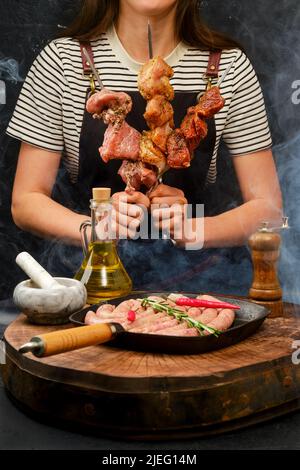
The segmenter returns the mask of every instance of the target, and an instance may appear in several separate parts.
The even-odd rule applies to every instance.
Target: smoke
[[[0,129],[1,133],[4,132],[5,128],[10,116],[10,111],[7,105],[8,96],[9,90],[9,86],[15,86],[24,81],[19,71],[20,67],[18,61],[13,58],[5,57],[0,53],[0,111],[1,115],[0,122]],[[0,145],[2,142],[2,135],[0,135]],[[2,158],[0,163],[4,163]]]
[[[232,0],[228,2],[211,1],[202,1],[203,11],[209,24],[237,39],[245,48],[246,52],[253,64],[261,83],[265,99],[274,144],[273,149],[284,202],[284,214],[289,217],[291,229],[281,232],[282,240],[279,267],[279,276],[285,300],[299,303],[300,299],[300,170],[300,45],[299,35],[300,15],[299,1],[291,0],[283,0],[279,2],[254,0],[250,2],[246,0]]]
[[[279,264],[279,275],[284,295],[285,300],[292,302],[299,303],[300,299],[300,133],[288,142],[274,147],[274,152],[283,195],[285,215],[289,217],[290,223],[290,229],[281,232],[282,238],[280,263]]]
[[[22,82],[25,80],[20,76],[19,69],[19,63],[13,58],[4,58],[0,56],[0,79],[6,81],[13,82],[11,83],[17,84],[18,82]]]

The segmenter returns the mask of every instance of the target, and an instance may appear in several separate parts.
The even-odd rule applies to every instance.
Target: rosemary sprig
[[[202,336],[204,330],[217,337],[222,333],[218,330],[212,327],[210,327],[196,320],[191,317],[189,317],[187,313],[175,307],[171,307],[168,303],[163,301],[159,302],[146,298],[142,299],[138,299],[143,307],[151,306],[155,311],[164,312],[173,317],[179,322],[184,321],[187,323],[189,327],[193,327],[197,329]]]

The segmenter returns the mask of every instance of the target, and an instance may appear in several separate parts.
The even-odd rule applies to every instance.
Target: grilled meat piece
[[[212,87],[210,90],[206,91],[199,101],[197,105],[189,108],[185,117],[182,122],[180,127],[181,133],[185,140],[190,153],[192,156],[193,151],[198,147],[200,143],[207,135],[208,129],[207,124],[204,119],[212,118],[218,111],[223,108],[225,102],[221,95],[218,87]],[[178,166],[176,155],[173,154],[168,156],[168,162],[175,161]],[[180,156],[178,154],[178,162],[180,159],[185,163],[184,154]],[[172,137],[175,141],[175,136]],[[175,167],[179,169],[179,166]],[[178,140],[179,136],[177,136]]]
[[[167,101],[165,97],[161,95],[157,95],[147,102],[146,111],[144,114],[144,117],[146,121],[149,128],[153,130],[155,128],[164,126],[168,122],[172,122],[174,113],[172,105]]]
[[[134,161],[124,160],[120,168],[118,173],[126,185],[126,191],[139,191],[142,185],[150,189],[156,182],[157,178],[157,171],[149,167],[141,161]]]
[[[132,107],[132,102],[131,97],[127,94],[123,92],[114,92],[104,88],[99,92],[97,92],[90,97],[87,102],[86,108],[89,113],[93,114],[94,118],[102,119],[107,124],[120,125],[124,120],[127,114],[131,111]]]
[[[202,119],[198,117],[195,111],[195,106],[188,109],[187,114],[183,120],[181,124],[180,128],[185,139],[187,143],[189,149],[191,153],[199,146],[201,140],[203,140],[207,135],[208,130],[206,122]]]
[[[206,122],[202,119],[197,116],[195,116],[194,121],[194,123],[197,135],[200,140],[202,140],[206,138],[208,131],[208,127]]]
[[[141,134],[137,130],[128,125],[127,121],[123,121],[120,127],[109,124],[104,136],[103,144],[100,148],[99,151],[103,161],[107,163],[110,159],[115,159],[138,160],[139,156],[139,150],[140,146]]]
[[[181,130],[176,128],[170,135],[167,141],[167,163],[170,168],[180,169],[184,168],[188,168],[190,166],[191,156],[187,143]]]
[[[135,191],[133,190],[139,191],[141,186],[141,177],[140,164],[142,164],[142,162],[129,161],[130,160],[124,160],[118,172],[122,179],[126,185],[126,191]]]
[[[174,92],[173,88],[168,80],[174,75],[173,69],[160,57],[155,57],[144,64],[139,73],[138,78],[138,87],[141,94],[146,100],[150,100],[152,98],[156,95],[163,95],[167,100],[171,101],[174,97]]]
[[[210,89],[206,91],[200,99],[198,104],[194,107],[194,111],[198,116],[206,119],[211,118],[216,114],[224,107],[225,101],[223,97],[221,96],[219,87],[214,86]]]
[[[166,159],[164,153],[155,145],[151,139],[151,131],[144,131],[140,143],[140,148],[139,159],[143,162],[154,166],[158,168],[158,172],[161,173],[165,169],[166,165]]]
[[[151,139],[154,144],[163,152],[166,153],[167,151],[167,141],[169,136],[172,132],[174,127],[174,123],[172,122],[167,122],[164,126],[160,127],[156,127],[155,129],[151,131]]]

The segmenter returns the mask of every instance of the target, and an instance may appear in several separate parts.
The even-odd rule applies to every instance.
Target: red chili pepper
[[[132,322],[135,321],[136,317],[136,312],[132,310],[131,310],[127,312],[129,313],[128,314],[127,317],[128,321]]]
[[[178,306],[199,307],[211,308],[220,309],[226,309],[239,310],[241,306],[231,304],[226,302],[218,301],[213,301],[201,299],[197,299],[191,298],[184,297],[176,299],[176,303]]]

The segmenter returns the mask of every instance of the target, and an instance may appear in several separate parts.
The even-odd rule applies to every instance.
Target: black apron
[[[207,249],[192,251],[176,248],[170,240],[139,240],[119,240],[118,245],[119,256],[133,281],[134,289],[161,290],[215,291],[221,293],[247,293],[251,279],[251,263],[249,254],[245,247],[239,248]],[[102,144],[106,127],[102,120],[95,119],[85,110],[82,126],[80,140],[78,182],[71,187],[73,207],[77,212],[89,214],[89,203],[93,187],[111,187],[112,193],[124,191],[124,183],[117,173],[122,163],[119,159],[104,163],[99,154],[99,148]],[[212,158],[216,140],[216,128],[214,119],[207,120],[208,134],[196,150],[190,168],[182,170],[170,169],[163,177],[163,183],[183,190],[188,202],[194,206],[205,203],[205,215],[213,215],[218,209],[215,204],[212,213],[209,198],[210,191],[206,188],[206,179]],[[132,110],[126,118],[127,122],[140,132],[148,128],[143,116],[145,110],[146,102],[138,91],[128,92],[133,102]],[[175,126],[179,127],[188,107],[195,105],[197,101],[197,93],[196,92],[175,93],[173,102]],[[82,256],[77,250],[68,248],[70,254],[64,258],[70,266],[70,259],[74,265],[74,273],[79,266]],[[86,91],[88,97],[90,89]]]

